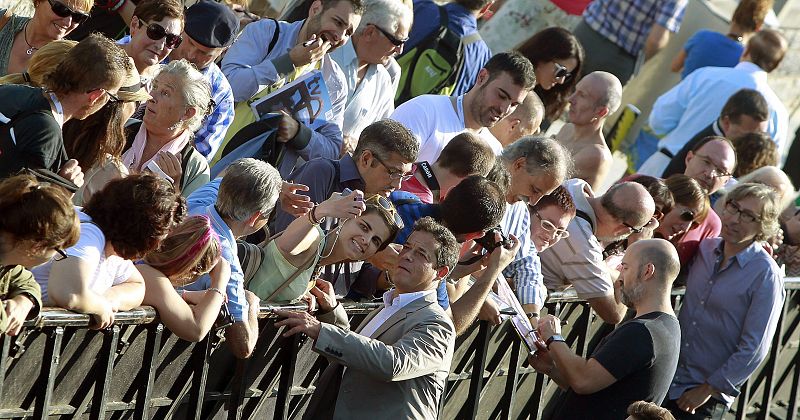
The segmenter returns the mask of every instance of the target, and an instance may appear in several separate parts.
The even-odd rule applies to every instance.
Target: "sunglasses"
[[[157,41],[166,37],[165,46],[170,49],[176,49],[183,41],[182,36],[168,33],[164,27],[156,23],[148,24],[144,21],[140,21],[140,26],[147,25],[146,33],[148,37],[152,40]]]
[[[694,221],[695,217],[695,215],[692,211],[688,210],[685,210],[680,213],[679,218],[682,221],[686,222],[690,222]]]
[[[566,67],[556,62],[554,62],[554,77],[557,79],[562,78],[565,80],[569,80],[567,79],[571,78],[572,74]]]
[[[53,258],[54,261],[60,261],[64,260],[68,258],[68,256],[64,250],[60,248],[55,248],[55,252],[59,255]]]
[[[48,4],[49,3],[54,14],[62,18],[71,17],[73,22],[79,24],[83,23],[90,17],[88,14],[74,10],[62,3],[54,0],[48,0]]]
[[[409,38],[401,39],[396,38],[394,35],[383,29],[379,26],[374,24],[369,24],[374,27],[384,35],[388,39],[390,43],[396,47],[398,47],[406,43]]]
[[[401,217],[394,206],[386,197],[379,195],[374,195],[366,199],[364,203],[369,203],[376,204],[392,216],[395,227],[399,230],[402,230],[404,227],[404,223]]]

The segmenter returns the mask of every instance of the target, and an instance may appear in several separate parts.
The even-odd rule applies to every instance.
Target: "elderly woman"
[[[12,73],[20,73],[26,70],[32,55],[41,48],[52,41],[64,38],[80,24],[89,18],[88,11],[92,8],[93,0],[33,0],[35,11],[32,18],[14,15],[8,10],[0,12],[8,21],[0,30],[0,76]]]
[[[141,304],[144,294],[144,281],[131,262],[158,248],[173,225],[181,221],[186,211],[185,202],[166,181],[151,175],[133,175],[110,182],[107,187],[95,194],[92,198],[78,213],[80,224],[80,237],[77,243],[59,256],[32,270],[42,290],[43,301],[52,305],[91,315],[97,319],[95,327],[104,328],[113,323],[115,311],[128,310]]]
[[[192,137],[210,108],[211,96],[209,84],[201,73],[185,60],[176,60],[164,66],[154,80],[150,100],[145,103],[145,111],[142,123],[133,124],[128,127],[127,149],[122,156],[122,160],[131,173],[141,173],[147,171],[158,174],[168,180],[187,197],[196,189],[210,180],[210,173],[207,161],[194,147]]]
[[[76,214],[65,191],[58,187],[40,183],[28,175],[17,175],[0,182],[0,235],[0,334],[16,335],[26,319],[36,317],[42,305],[40,289],[29,268],[42,264],[67,247],[74,245],[79,238],[79,226]]]

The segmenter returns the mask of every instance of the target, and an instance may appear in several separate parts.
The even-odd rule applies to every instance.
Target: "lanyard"
[[[456,109],[457,115],[462,126],[466,127],[463,105],[463,95],[457,97],[456,102]]]
[[[428,187],[431,191],[433,196],[433,200],[434,204],[438,203],[439,196],[440,192],[440,187],[439,183],[432,170],[432,169],[427,161],[417,162],[417,165],[420,170],[419,172],[423,178]]]
[[[48,90],[48,94],[56,110],[54,117],[58,120],[61,126],[64,122],[64,113],[62,105],[55,94]]]

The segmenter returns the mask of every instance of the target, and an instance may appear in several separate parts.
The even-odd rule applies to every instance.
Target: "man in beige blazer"
[[[446,277],[457,261],[459,246],[451,232],[428,217],[418,220],[401,252],[397,266],[389,270],[389,276],[395,287],[384,295],[385,306],[369,314],[356,331],[350,331],[345,310],[336,302],[330,283],[319,280],[312,292],[317,298],[320,308],[317,318],[305,312],[277,311],[278,315],[286,318],[275,325],[287,327],[286,336],[302,332],[315,340],[313,349],[331,362],[317,381],[316,390],[304,417],[308,419],[437,419],[440,398],[443,393],[452,360],[456,334],[452,322],[436,301],[436,286]],[[514,240],[512,249],[498,248],[487,258],[488,266],[483,274],[496,278],[517,252],[518,241]]]

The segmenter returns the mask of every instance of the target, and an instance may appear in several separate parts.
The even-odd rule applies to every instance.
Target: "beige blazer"
[[[393,315],[375,331],[371,338],[349,331],[346,315],[340,304],[333,312],[319,317],[323,322],[320,334],[314,345],[314,351],[326,356],[331,363],[317,381],[316,390],[303,418],[310,419],[436,419],[440,402],[450,369],[456,337],[453,323],[436,301],[437,294],[433,293],[412,302]],[[368,315],[356,331],[361,331],[381,309],[377,309]]]

